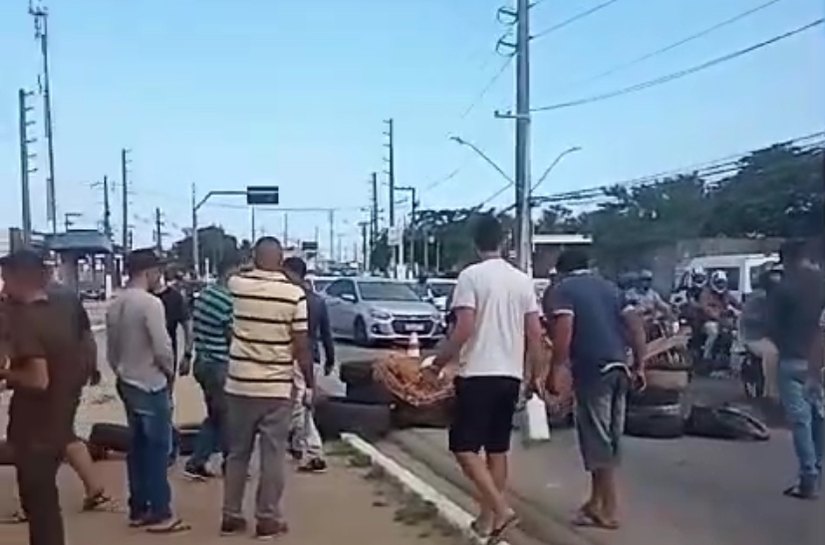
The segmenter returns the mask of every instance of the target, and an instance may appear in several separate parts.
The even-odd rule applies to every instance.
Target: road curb
[[[461,532],[463,536],[475,543],[482,544],[486,543],[486,539],[482,539],[470,529],[470,525],[474,519],[472,515],[410,471],[366,441],[354,434],[344,433],[340,438],[348,445],[371,460],[372,464],[379,467],[387,473],[409,492],[414,494],[424,501],[433,504],[440,515],[446,522]],[[510,545],[505,541],[499,541],[500,545]]]

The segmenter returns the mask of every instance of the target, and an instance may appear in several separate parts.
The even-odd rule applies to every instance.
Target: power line
[[[673,50],[681,46],[701,38],[761,11],[783,0],[770,0],[761,4],[715,24],[702,30],[670,44],[626,62],[593,76],[575,83],[572,85],[580,85],[598,80],[626,69]]]
[[[546,106],[531,109],[531,112],[549,111],[573,107],[601,101],[636,92],[667,83],[687,76],[758,50],[811,29],[825,22],[825,18],[821,18],[805,25],[751,46],[716,58],[696,66],[613,91],[575,100],[553,104]]]
[[[565,27],[575,22],[606,8],[620,0],[608,0],[591,8],[575,15],[534,35],[531,36],[531,41],[540,38]]]
[[[513,59],[513,55],[507,57],[495,74],[475,97],[466,109],[462,113],[459,117],[459,120],[464,120],[480,103],[504,73],[509,66]]]

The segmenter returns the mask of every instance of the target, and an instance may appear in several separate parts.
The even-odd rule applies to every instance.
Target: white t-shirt
[[[475,329],[461,351],[459,375],[464,377],[481,376],[504,376],[522,379],[525,355],[525,315],[540,312],[531,279],[525,274],[502,259],[489,259],[464,269],[459,276],[453,295],[452,309],[470,308],[475,310]]]

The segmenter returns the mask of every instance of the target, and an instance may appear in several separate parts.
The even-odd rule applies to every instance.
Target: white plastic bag
[[[524,444],[548,441],[550,440],[550,431],[547,416],[547,411],[545,403],[537,395],[533,394],[525,403],[524,418],[521,429],[523,437]]]

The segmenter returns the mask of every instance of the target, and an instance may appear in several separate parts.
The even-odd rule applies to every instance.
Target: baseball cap
[[[24,269],[33,270],[46,268],[46,260],[44,254],[32,248],[22,248],[22,249],[14,251],[0,258],[0,267],[19,270]]]
[[[133,275],[154,268],[159,268],[165,265],[165,261],[160,258],[153,249],[146,248],[132,251],[127,256],[125,262],[125,267],[128,274]]]

